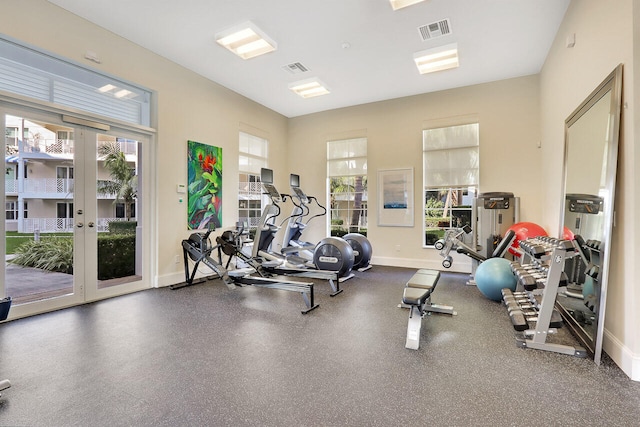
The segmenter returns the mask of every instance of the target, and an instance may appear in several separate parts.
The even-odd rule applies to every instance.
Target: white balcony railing
[[[65,139],[40,139],[36,140],[29,138],[24,141],[23,150],[24,153],[47,153],[55,155],[65,155],[74,154],[74,141]],[[119,141],[118,145],[121,151],[126,155],[137,155],[137,141]],[[18,149],[19,143],[17,138],[6,137],[6,141],[7,151],[18,153]],[[109,141],[101,141],[98,143],[111,143],[110,139]]]
[[[239,191],[240,193],[251,194],[256,194],[260,195],[263,191],[262,187],[260,182],[239,182]]]
[[[74,218],[29,218],[24,220],[23,226],[24,228],[22,232],[27,233],[33,233],[37,230],[42,233],[69,232],[73,232],[74,228]],[[108,225],[110,222],[125,221],[125,218],[98,218],[97,223],[97,232],[104,232],[108,231]]]
[[[74,222],[73,218],[29,218],[23,220],[23,233],[32,233],[37,230],[40,232],[73,232]]]
[[[24,185],[23,193],[54,194],[72,194],[74,189],[74,179],[47,178],[28,178],[23,181]]]
[[[38,194],[40,197],[48,195],[59,198],[68,198],[73,195],[74,187],[74,179],[39,178],[41,179],[32,178],[24,179],[24,188],[22,194],[28,197],[31,194]],[[17,195],[19,191],[19,185],[17,180],[5,180],[5,194]],[[117,196],[114,194],[97,194],[98,199],[113,199]]]
[[[5,193],[13,193],[17,194],[18,192],[18,181],[13,179],[9,179],[5,180]]]

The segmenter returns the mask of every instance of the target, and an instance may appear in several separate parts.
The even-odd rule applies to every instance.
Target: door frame
[[[139,215],[143,220],[141,246],[141,280],[117,286],[97,290],[97,241],[92,244],[94,253],[92,274],[86,272],[92,268],[88,265],[80,281],[74,276],[73,294],[66,296],[13,306],[9,315],[9,320],[25,317],[151,288],[156,282],[155,278],[157,274],[156,215],[157,209],[153,209],[151,205],[156,202],[155,169],[155,129],[116,121],[102,117],[94,117],[78,111],[39,101],[0,92],[0,115],[2,123],[0,129],[5,129],[5,115],[19,115],[54,124],[58,124],[73,128],[75,132],[84,131],[93,134],[109,134],[141,141],[145,144],[140,162],[144,164],[140,177],[144,184],[143,191],[145,202],[139,204]],[[86,254],[84,243],[87,238],[79,240],[74,235],[74,266],[76,262],[76,253],[80,251]],[[82,155],[85,165],[96,164],[95,151],[92,151],[91,163],[87,163],[88,151],[83,148],[76,152],[73,157]],[[5,296],[4,276],[6,268],[4,263],[0,263],[0,298]],[[74,210],[79,210],[75,199],[75,193],[85,192],[85,182],[74,182]],[[0,221],[0,232],[4,238],[6,231],[5,221]],[[86,277],[91,274],[95,277],[90,286],[86,285]],[[74,164],[74,178],[79,181],[85,181],[78,178],[78,169]],[[75,137],[79,141],[79,134],[75,133]],[[5,147],[4,138],[0,146]],[[93,123],[98,127],[92,128]],[[91,254],[86,255],[91,259]]]

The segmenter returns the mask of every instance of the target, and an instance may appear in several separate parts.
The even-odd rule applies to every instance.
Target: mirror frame
[[[565,138],[563,172],[563,185],[560,221],[559,236],[563,236],[565,216],[568,154],[570,142],[568,138],[570,129],[579,119],[610,90],[608,142],[606,157],[605,187],[610,198],[603,203],[603,225],[601,246],[602,250],[600,278],[600,298],[598,302],[598,310],[595,337],[591,337],[564,308],[558,301],[557,303],[566,323],[572,331],[593,354],[594,362],[599,365],[602,351],[607,289],[609,276],[609,269],[611,250],[611,238],[613,226],[616,180],[621,112],[623,65],[619,64],[565,121]]]

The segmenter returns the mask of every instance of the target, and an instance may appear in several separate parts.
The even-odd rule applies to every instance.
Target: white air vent
[[[449,19],[445,19],[443,20],[418,27],[418,30],[423,41],[451,34],[451,28]]]
[[[296,62],[283,66],[283,69],[291,73],[292,74],[298,74],[303,73],[309,71],[309,69],[299,62]]]

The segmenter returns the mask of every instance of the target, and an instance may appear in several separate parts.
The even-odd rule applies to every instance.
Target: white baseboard
[[[176,284],[185,282],[185,275],[184,271],[162,275],[157,277],[156,283],[156,287],[163,287],[170,286]],[[201,267],[201,269],[205,270],[204,272],[198,271],[194,279],[196,280],[207,277],[216,275],[216,273],[209,269],[205,267]]]
[[[607,330],[605,328],[604,333],[603,349],[632,381],[640,381],[640,355],[634,353]]]
[[[169,273],[171,274],[162,275],[157,277],[157,287],[164,287],[183,282],[185,278],[184,273]]]

